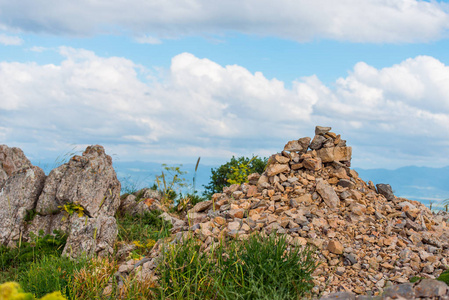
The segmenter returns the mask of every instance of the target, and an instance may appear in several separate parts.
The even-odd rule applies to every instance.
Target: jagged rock
[[[53,219],[63,219],[56,216],[64,214],[60,206],[67,204],[74,204],[82,206],[84,215],[87,219],[74,215],[70,217],[69,232],[68,240],[64,250],[65,254],[77,256],[82,252],[90,254],[106,254],[110,252],[117,233],[117,229],[114,216],[120,204],[119,194],[120,190],[120,183],[113,168],[111,156],[106,155],[103,146],[96,145],[87,147],[82,156],[74,156],[65,164],[51,171],[45,182],[44,188],[37,202],[36,211],[42,217],[35,219],[30,227],[35,234],[41,229],[48,233],[54,226]],[[100,220],[108,224],[108,228],[99,225]],[[96,236],[91,235],[95,231]]]
[[[284,151],[305,153],[307,150],[308,149],[311,138],[309,137],[305,137],[298,140],[289,141],[284,147]]]
[[[340,200],[334,189],[327,183],[322,179],[320,177],[317,181],[316,189],[317,191],[323,199],[324,202],[332,209],[337,209],[340,205]]]
[[[327,139],[324,136],[320,135],[315,135],[315,136],[312,141],[309,147],[313,150],[317,150],[321,148]]]
[[[343,252],[343,247],[341,243],[337,241],[330,241],[328,245],[328,249],[331,253],[338,254],[342,254]]]
[[[26,157],[21,149],[15,147],[11,148],[5,145],[0,145],[0,186],[16,171],[21,169],[33,167],[31,163]]]
[[[202,212],[211,207],[213,203],[212,200],[207,200],[209,201],[203,201],[196,204],[193,208],[188,211],[190,212]]]
[[[395,196],[394,195],[391,186],[388,184],[376,184],[377,192],[380,194],[384,195],[386,199],[390,201],[393,200]]]
[[[276,163],[274,164],[273,164],[268,167],[266,172],[267,176],[274,176],[281,173],[290,171],[290,168],[288,164],[280,164]]]
[[[315,135],[323,135],[329,132],[332,128],[330,127],[316,126],[315,129]]]
[[[66,245],[63,251],[63,254],[74,258],[84,255],[93,256],[93,255],[106,256],[113,253],[113,245],[116,239],[118,231],[117,227],[116,220],[113,216],[100,215],[94,218],[81,218],[75,215],[70,218],[70,230]]]
[[[42,193],[39,198],[36,209],[39,214],[46,215],[51,214],[61,209],[57,207],[69,203],[77,203],[83,206],[88,213],[93,217],[102,214],[111,216],[114,215],[120,203],[119,195],[120,189],[120,183],[112,166],[112,160],[110,156],[106,155],[102,146],[97,145],[87,147],[82,156],[77,155],[71,158],[69,162],[51,171],[47,179]]]
[[[25,221],[27,215],[31,214],[35,207],[38,198],[43,188],[46,176],[41,168],[35,166],[31,166],[20,169],[16,169],[13,173],[9,173],[8,178],[0,186],[0,244],[5,245],[12,246],[25,235],[26,225]],[[20,150],[16,153],[22,153]]]

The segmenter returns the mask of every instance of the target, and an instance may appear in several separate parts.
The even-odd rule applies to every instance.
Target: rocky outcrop
[[[21,239],[26,240],[31,232],[38,234],[41,229],[46,234],[50,234],[56,229],[64,231],[68,234],[68,240],[64,252],[74,257],[82,253],[89,254],[103,254],[112,253],[112,247],[117,235],[117,226],[114,216],[119,205],[120,183],[112,166],[112,160],[110,156],[106,155],[102,146],[97,145],[88,147],[82,155],[72,157],[69,162],[51,171],[47,178],[44,173],[39,167],[32,166],[20,149],[0,146],[0,244],[12,246]]]
[[[12,246],[26,235],[26,227],[27,217],[31,215],[40,194],[43,188],[45,180],[45,174],[41,168],[34,166],[25,166],[24,168],[13,171],[0,187],[0,244],[5,245]]]
[[[113,168],[111,156],[106,155],[103,146],[96,145],[87,147],[82,156],[73,156],[68,163],[62,165],[51,171],[45,182],[44,188],[36,204],[36,211],[39,217],[32,221],[30,230],[34,232],[42,230],[47,234],[58,228],[66,229],[69,235],[65,248],[63,252],[72,256],[76,256],[82,253],[90,255],[112,253],[113,246],[117,233],[117,226],[114,216],[120,204],[120,183]],[[75,211],[71,213],[63,209],[65,205]]]
[[[283,151],[270,157],[266,170],[262,175],[252,174],[248,183],[224,188],[223,193],[213,194],[212,205],[206,202],[191,212],[198,218],[190,218],[189,226],[182,229],[192,231],[202,241],[206,250],[214,243],[224,238],[246,238],[253,232],[287,234],[291,246],[309,244],[314,246],[320,264],[314,275],[314,293],[350,292],[354,295],[370,294],[379,296],[389,285],[405,283],[414,275],[430,279],[438,277],[448,266],[449,246],[449,230],[446,216],[435,215],[421,203],[394,196],[389,185],[378,185],[377,190],[371,182],[365,183],[350,166],[352,151],[340,137],[325,127],[317,127],[314,139],[304,138],[288,142]]]
[[[32,165],[30,161],[26,157],[21,149],[15,147],[11,148],[5,145],[0,145],[0,186],[17,170],[30,168]]]

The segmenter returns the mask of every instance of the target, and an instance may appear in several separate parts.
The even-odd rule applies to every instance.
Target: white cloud
[[[145,35],[135,38],[136,42],[143,44],[151,44],[153,45],[162,44],[162,41],[159,39],[148,35]]]
[[[340,78],[330,87],[326,86],[315,76],[298,79],[287,89],[282,81],[267,78],[260,72],[253,73],[238,65],[222,66],[208,59],[201,59],[189,53],[183,53],[173,57],[170,69],[148,81],[141,81],[150,71],[125,58],[115,57],[101,57],[90,51],[61,47],[58,52],[65,58],[60,64],[39,65],[35,63],[0,63],[0,130],[0,135],[5,143],[24,148],[25,152],[37,157],[51,149],[67,149],[70,145],[103,144],[122,160],[161,160],[168,159],[182,161],[200,156],[223,160],[232,155],[265,154],[282,150],[285,141],[313,134],[314,125],[331,126],[354,146],[354,161],[358,167],[386,166],[390,167],[411,164],[444,165],[449,163],[449,158],[443,154],[449,152],[449,67],[432,57],[420,56],[383,69],[377,69],[362,62],[358,63],[346,78]]]
[[[229,1],[180,0],[150,1],[146,0],[108,1],[79,0],[75,3],[64,1],[48,2],[25,0],[19,2],[15,1],[0,1],[0,28],[30,32],[42,32],[56,34],[86,35],[100,33],[132,32],[138,36],[151,36],[150,40],[156,41],[161,38],[191,35],[218,35],[233,32],[285,38],[300,41],[322,38],[359,42],[393,43],[427,41],[447,37],[449,23],[448,6],[444,2],[413,0],[346,0],[342,1],[326,0],[281,0],[277,1],[265,0]]]
[[[23,44],[23,40],[19,37],[15,36],[11,36],[4,34],[0,34],[0,44],[2,44],[8,46],[13,45],[15,46]]]
[[[34,46],[30,48],[29,47],[29,51],[40,53],[45,51],[48,50],[49,50],[49,48],[38,46]]]

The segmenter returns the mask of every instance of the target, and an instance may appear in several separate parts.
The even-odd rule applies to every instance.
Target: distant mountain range
[[[375,184],[382,183],[387,183],[391,185],[395,195],[406,198],[419,201],[427,205],[433,202],[433,207],[443,200],[449,199],[449,166],[438,168],[408,166],[393,170],[381,169],[365,169],[355,168],[361,178],[367,182],[370,180]],[[133,162],[127,162],[115,161],[113,165],[122,184],[122,190],[133,190],[151,186],[155,181],[155,177],[161,174],[162,168],[160,163],[135,161]],[[203,186],[209,184],[211,173],[211,169],[219,167],[212,165],[203,165],[200,163],[197,171],[195,188],[200,193],[204,190]],[[192,184],[193,180],[195,164],[182,164],[181,170],[189,172],[183,176],[188,184]],[[53,168],[52,164],[45,164],[39,163],[47,174]],[[193,188],[184,191],[191,192]]]

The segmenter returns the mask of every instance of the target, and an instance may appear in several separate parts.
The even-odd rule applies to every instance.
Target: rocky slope
[[[408,282],[412,276],[435,278],[447,268],[449,251],[447,215],[435,215],[426,207],[418,202],[395,197],[389,185],[380,184],[375,187],[371,182],[365,183],[350,167],[352,150],[340,136],[331,132],[331,128],[317,126],[313,140],[307,137],[288,142],[281,153],[271,156],[265,172],[260,176],[256,173],[249,176],[249,183],[227,187],[219,194],[215,194],[212,200],[198,204],[189,212],[190,228],[208,247],[221,238],[231,237],[241,239],[256,231],[268,234],[275,232],[288,234],[291,245],[315,245],[320,264],[315,274],[316,294],[345,291],[357,294],[380,294],[388,285]],[[177,227],[180,232],[187,228]]]

